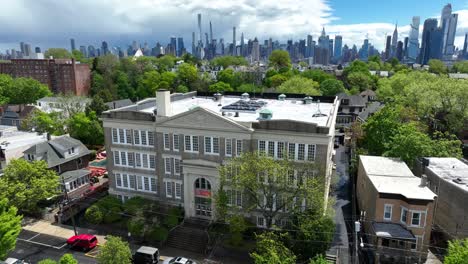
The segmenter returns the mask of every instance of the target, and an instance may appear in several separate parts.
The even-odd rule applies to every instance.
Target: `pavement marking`
[[[38,242],[29,240],[21,239],[22,238],[17,238],[17,240],[18,240],[26,242],[35,244],[43,246],[52,248],[57,249],[62,249],[66,244],[66,243],[63,245],[59,247],[54,246],[43,243]]]
[[[99,251],[98,246],[96,246],[96,247],[89,251],[90,252],[85,253],[85,256],[93,258],[97,258],[97,256],[100,252],[100,249]]]
[[[37,234],[27,240],[31,240],[40,235],[40,233]]]

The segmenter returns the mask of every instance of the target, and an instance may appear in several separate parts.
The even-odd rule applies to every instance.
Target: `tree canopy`
[[[340,80],[332,79],[328,79],[321,82],[320,86],[320,90],[323,96],[333,96],[337,94],[345,91],[344,85],[343,84]]]
[[[280,234],[278,235],[272,232],[266,232],[261,234],[257,234],[256,237],[257,242],[255,251],[249,255],[253,258],[255,264],[269,264],[273,263],[282,264],[296,264],[296,256],[286,247],[282,241],[286,239],[285,238],[286,234]]]
[[[59,178],[56,172],[52,170],[49,170],[45,161],[37,161],[29,162],[23,159],[17,159],[11,161],[4,171],[4,175],[0,179],[0,193],[9,200],[9,204],[18,208],[22,212],[34,213],[38,210],[37,206],[38,202],[45,199],[57,195],[59,183]]]
[[[448,252],[444,259],[444,264],[464,264],[468,263],[468,238],[464,238],[466,239],[460,240],[449,241],[448,250]]]
[[[428,63],[429,67],[429,72],[437,74],[445,74],[449,71],[448,70],[447,66],[440,60],[435,59],[431,59]]]
[[[274,50],[271,54],[269,58],[269,65],[277,70],[284,68],[285,68],[289,69],[291,66],[291,62],[290,57],[288,52],[283,50]]]
[[[22,216],[17,215],[17,208],[9,205],[8,199],[4,198],[0,200],[0,260],[5,259],[8,253],[15,248],[16,244],[16,240],[21,230],[21,224]]]
[[[230,66],[235,66],[248,65],[248,64],[247,60],[243,57],[239,56],[220,56],[211,60],[210,63],[215,66],[221,66],[225,69]]]
[[[12,78],[10,75],[0,74],[0,103],[21,104],[26,104],[35,103],[39,99],[47,96],[51,96],[52,94],[47,85],[45,85],[31,78],[26,78],[22,77],[18,78]]]
[[[63,48],[50,48],[45,51],[44,57],[47,58],[53,57],[55,59],[67,59],[72,58],[72,54],[67,50]]]
[[[123,241],[120,237],[112,236],[107,236],[107,242],[102,246],[97,258],[99,264],[132,264],[132,256],[131,251],[129,247],[128,242]]]
[[[319,86],[320,85],[316,82],[307,78],[296,76],[282,83],[277,89],[278,92],[285,93],[294,93],[310,95],[312,96],[321,94],[320,90],[318,90]]]

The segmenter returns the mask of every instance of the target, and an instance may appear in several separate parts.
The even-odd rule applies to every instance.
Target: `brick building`
[[[52,92],[56,94],[61,93],[66,94],[70,93],[81,96],[86,96],[89,92],[91,81],[91,74],[89,65],[85,64],[77,64],[74,59],[14,59],[7,63],[0,63],[0,74],[8,74],[14,77],[27,77],[35,79],[44,84],[48,85]]]

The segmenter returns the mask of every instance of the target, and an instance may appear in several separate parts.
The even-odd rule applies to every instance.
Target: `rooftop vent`
[[[259,119],[262,120],[270,120],[272,118],[273,112],[269,109],[264,109],[259,112]]]
[[[303,100],[304,104],[311,104],[313,100],[313,98],[309,96],[305,97]]]
[[[221,101],[222,97],[222,94],[220,93],[215,93],[214,96],[214,101]]]
[[[286,95],[285,94],[281,94],[278,96],[278,100],[281,101],[285,101],[286,97]]]
[[[241,96],[242,99],[245,100],[249,99],[249,94],[247,93],[243,93]]]
[[[250,101],[240,100],[236,102],[222,107],[221,111],[231,112],[229,111],[242,112],[254,112],[256,111],[267,104],[265,101]]]
[[[327,115],[321,112],[320,107],[320,100],[317,100],[317,112],[312,115],[312,117],[322,117],[327,116]]]

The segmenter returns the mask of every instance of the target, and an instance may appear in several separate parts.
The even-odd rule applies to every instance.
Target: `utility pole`
[[[354,238],[354,242],[355,248],[354,246],[355,251],[354,254],[355,254],[354,258],[354,262],[355,264],[359,263],[358,258],[358,243],[359,245],[358,232],[359,232],[361,228],[361,224],[359,220],[357,221],[355,221],[355,227]]]
[[[73,207],[70,203],[70,201],[66,187],[65,182],[63,176],[62,178],[62,182],[64,191],[64,195],[67,202],[67,204],[69,204],[70,205],[71,217],[74,233],[76,235],[78,235],[76,228],[76,226],[74,216],[74,212]]]

